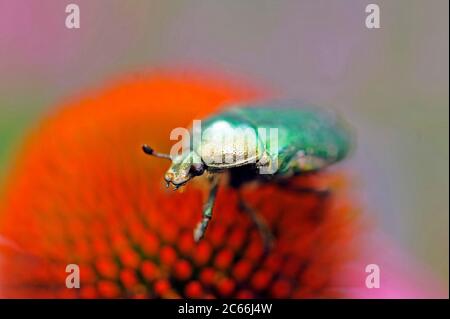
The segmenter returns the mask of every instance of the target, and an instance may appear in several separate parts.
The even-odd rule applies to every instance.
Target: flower
[[[204,179],[200,177],[185,187],[183,193],[164,189],[163,176],[168,164],[160,159],[150,158],[142,152],[141,145],[147,143],[162,151],[170,150],[169,133],[174,127],[188,127],[193,119],[201,119],[227,104],[261,98],[261,94],[240,85],[233,85],[224,80],[170,72],[157,72],[125,80],[68,102],[49,115],[33,130],[17,158],[14,169],[8,179],[0,215],[0,233],[13,242],[16,248],[3,248],[7,257],[0,264],[0,295],[8,297],[117,298],[207,298],[220,297],[243,298],[268,298],[335,297],[343,294],[334,283],[340,268],[354,253],[351,243],[355,229],[355,210],[344,194],[345,178],[335,172],[295,178],[295,183],[315,187],[327,185],[336,191],[327,199],[311,194],[303,194],[270,184],[242,189],[246,201],[266,220],[275,238],[274,246],[268,255],[264,255],[261,237],[246,214],[239,210],[236,191],[223,184],[219,190],[213,218],[204,239],[197,244],[193,241],[192,232],[200,218],[206,190]],[[66,267],[69,263],[80,266],[80,289],[66,288]]]

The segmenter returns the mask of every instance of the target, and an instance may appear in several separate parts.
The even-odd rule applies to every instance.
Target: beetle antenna
[[[146,144],[145,143],[142,147],[143,150],[146,154],[161,158],[167,159],[171,160],[171,158],[169,154],[160,153],[155,151],[149,146]]]

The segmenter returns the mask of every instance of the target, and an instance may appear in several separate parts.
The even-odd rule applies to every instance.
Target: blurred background
[[[27,131],[58,102],[93,87],[98,87],[124,75],[163,67],[200,69],[229,75],[269,89],[286,98],[296,98],[339,110],[358,131],[358,147],[352,158],[344,164],[356,181],[355,187],[367,214],[383,235],[390,238],[440,281],[448,283],[449,189],[449,142],[448,138],[449,120],[449,51],[448,0],[344,1],[299,0],[295,1],[172,1],[117,0],[75,1],[45,0],[40,1],[0,0],[0,183],[4,178]],[[377,3],[381,10],[381,29],[365,28],[365,8],[368,3]],[[72,2],[78,4],[81,11],[81,29],[65,28],[65,7]]]

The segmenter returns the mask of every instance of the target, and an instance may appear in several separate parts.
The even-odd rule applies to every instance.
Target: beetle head
[[[171,166],[169,168],[165,174],[164,178],[167,188],[171,183],[175,190],[187,183],[190,180],[196,176],[200,176],[204,173],[206,166],[201,159],[196,153],[192,151],[186,154],[183,154],[176,157],[173,160],[171,159],[170,155],[166,154],[157,153],[147,145],[143,145],[143,149],[146,154],[151,155],[158,157],[172,160]]]
[[[205,169],[205,165],[200,159],[198,155],[194,152],[191,152],[184,156],[182,155],[173,159],[172,164],[165,174],[164,178],[168,187],[171,183],[174,187],[176,189],[185,184],[190,180],[196,176],[199,176],[203,174]]]

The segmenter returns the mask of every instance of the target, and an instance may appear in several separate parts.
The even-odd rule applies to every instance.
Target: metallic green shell
[[[332,112],[315,107],[305,106],[296,102],[282,103],[274,102],[270,104],[256,105],[244,105],[227,109],[223,112],[206,119],[202,121],[202,145],[205,141],[204,134],[205,130],[215,125],[225,123],[233,128],[252,128],[256,134],[258,128],[266,128],[268,138],[270,128],[278,128],[278,148],[274,151],[269,144],[263,143],[271,157],[278,155],[278,175],[288,171],[288,165],[295,157],[299,155],[314,159],[318,169],[345,158],[352,146],[352,137],[346,124]],[[235,166],[246,165],[246,161],[235,163]],[[255,154],[257,161],[260,157],[261,153]]]

